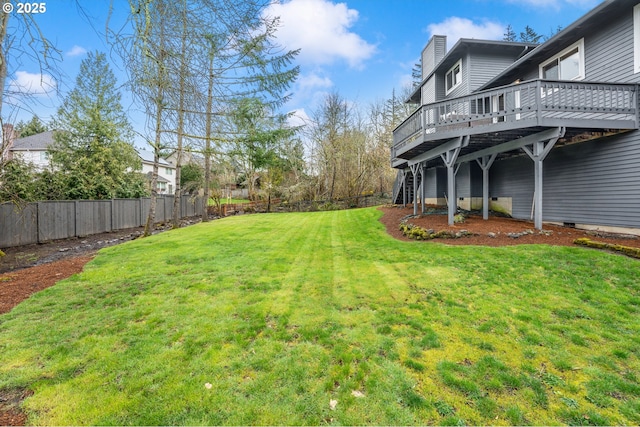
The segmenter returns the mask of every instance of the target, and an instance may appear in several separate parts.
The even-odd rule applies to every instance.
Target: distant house
[[[53,135],[54,131],[49,131],[33,135],[27,137],[15,139],[9,148],[10,157],[16,157],[26,162],[32,164],[37,170],[42,170],[49,166],[49,160],[47,150],[50,144],[53,143]]]
[[[54,142],[53,135],[55,131],[48,131],[42,133],[12,140],[9,145],[7,158],[19,158],[32,165],[38,170],[42,170],[48,167],[50,163],[47,151],[50,145]],[[160,159],[158,174],[158,184],[157,186],[159,194],[173,194],[175,187],[175,166],[164,159]],[[153,169],[153,153],[142,150],[137,150],[139,156],[142,162],[142,173],[147,175],[150,181],[151,174]]]
[[[157,189],[159,194],[174,194],[176,181],[175,179],[176,171],[174,164],[160,157],[158,168]],[[137,151],[142,161],[142,173],[145,174],[150,182],[154,163],[154,153],[147,151],[138,149]]]
[[[520,43],[462,39],[447,52],[445,36],[434,36],[422,52],[422,82],[408,102],[416,104],[416,111],[394,130],[391,163],[398,171],[394,194],[395,203],[412,203],[417,214],[419,201],[447,205],[451,224],[457,207],[481,209],[486,218],[490,208],[521,219],[533,219],[536,228],[541,228],[544,221],[585,228],[640,233],[640,128],[638,90],[640,82],[640,0],[607,0],[538,46]]]
[[[203,156],[189,151],[183,151],[181,158],[181,165],[185,165],[191,163],[196,164],[203,168],[204,168],[205,164],[205,160]],[[177,164],[178,152],[173,150],[165,159],[173,164]]]

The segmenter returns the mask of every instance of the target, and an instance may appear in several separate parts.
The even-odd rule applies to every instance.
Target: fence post
[[[74,204],[74,237],[77,237],[78,235],[79,212],[79,201],[75,199]]]
[[[114,200],[113,198],[110,200],[111,212],[110,231],[114,231],[114,225],[115,211],[115,207]]]
[[[141,197],[138,199],[139,203],[139,209],[140,212],[139,217],[139,226],[142,226],[143,224],[143,198]]]
[[[36,237],[37,243],[42,243],[40,232],[41,227],[40,226],[40,208],[41,202],[36,202],[36,228],[37,226],[36,233]]]

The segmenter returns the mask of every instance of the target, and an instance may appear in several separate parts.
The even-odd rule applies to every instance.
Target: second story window
[[[446,90],[446,94],[448,94],[454,89],[459,86],[462,80],[462,64],[460,59],[446,74],[445,78]]]
[[[581,40],[564,50],[559,54],[540,65],[540,78],[551,80],[580,80],[584,79],[584,39]]]
[[[640,4],[633,7],[633,24],[634,62],[634,73],[640,72]]]
[[[165,168],[165,174],[168,175],[172,175],[172,169],[169,168]]]

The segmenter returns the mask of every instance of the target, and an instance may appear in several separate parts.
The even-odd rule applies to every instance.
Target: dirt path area
[[[33,245],[7,249],[5,257],[0,258],[0,314],[7,312],[34,293],[53,285],[58,281],[82,271],[84,265],[92,259],[99,248],[121,243],[139,237],[142,229],[132,229],[118,232],[92,236],[82,239],[70,239],[38,245]],[[384,214],[380,220],[390,235],[401,240],[410,240],[401,233],[398,226],[403,220],[426,229],[460,231],[465,230],[472,235],[454,239],[436,239],[437,242],[453,245],[472,245],[499,246],[525,244],[573,245],[575,239],[584,237],[603,242],[640,248],[640,238],[636,236],[624,236],[584,231],[571,228],[544,225],[545,233],[531,232],[534,228],[531,222],[514,220],[509,218],[493,217],[486,221],[478,216],[468,216],[462,224],[448,226],[446,215],[440,214],[411,217],[414,209],[388,206],[380,208]],[[24,425],[27,417],[20,410],[20,402],[30,394],[29,390],[0,390],[0,425]],[[426,241],[421,244],[431,244],[432,241]]]

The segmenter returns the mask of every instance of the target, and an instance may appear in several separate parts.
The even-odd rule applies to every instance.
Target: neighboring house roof
[[[183,151],[182,155],[181,164],[184,165],[190,163],[194,163],[204,167],[205,160],[203,156],[190,151]],[[175,165],[177,161],[177,151],[175,150],[165,158]]]
[[[136,149],[139,155],[143,162],[144,163],[153,164],[154,162],[154,153],[149,151],[138,149]],[[174,168],[174,165],[162,158],[160,158],[158,164],[164,167]]]
[[[171,183],[171,181],[170,181],[158,174],[157,177],[157,182],[159,183],[163,182],[167,183]],[[152,172],[148,172],[146,175],[147,178],[150,182],[152,178]]]
[[[54,142],[53,135],[55,131],[49,131],[22,138],[19,138],[14,141],[11,151],[46,151],[50,145]],[[153,164],[154,160],[154,154],[148,151],[137,149],[136,150],[142,161],[149,164]],[[159,165],[163,167],[174,168],[174,165],[162,158],[160,158]]]
[[[557,53],[560,48],[569,45],[583,37],[593,33],[602,28],[603,23],[611,22],[615,16],[625,13],[633,6],[637,3],[637,0],[607,0],[602,3],[564,29],[560,31],[526,55],[516,61],[509,67],[479,88],[480,90],[512,83],[519,78],[522,70],[538,66],[538,64]]]
[[[45,132],[29,136],[23,138],[19,138],[15,140],[11,149],[13,151],[43,151],[47,150],[49,146],[54,142],[53,137],[54,130]]]

